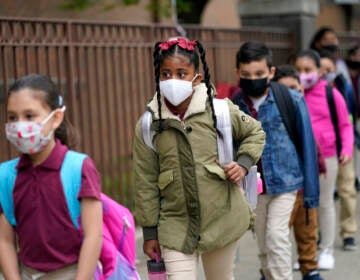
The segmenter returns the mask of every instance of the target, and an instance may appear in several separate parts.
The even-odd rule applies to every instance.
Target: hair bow
[[[194,50],[196,45],[197,45],[196,41],[191,41],[183,37],[179,37],[179,38],[172,40],[166,41],[160,44],[159,46],[161,50],[168,50],[171,46],[176,45],[177,45],[181,48],[189,51],[193,51]]]

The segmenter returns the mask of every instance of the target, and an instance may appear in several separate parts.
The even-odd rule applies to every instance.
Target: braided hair
[[[204,76],[203,81],[207,88],[207,92],[208,98],[212,112],[213,124],[214,128],[218,133],[217,126],[217,121],[214,109],[213,100],[213,88],[210,81],[210,72],[206,62],[206,53],[205,49],[202,44],[198,41],[194,41],[194,49],[192,50],[186,49],[181,47],[176,43],[172,44],[165,50],[160,48],[161,42],[157,42],[154,47],[153,58],[154,71],[155,77],[155,84],[158,107],[159,113],[159,123],[158,132],[161,133],[163,129],[163,121],[161,113],[161,102],[160,85],[159,87],[160,79],[160,67],[165,59],[174,55],[179,54],[189,58],[191,64],[193,64],[196,71],[199,72],[199,62],[200,58],[203,66]]]
[[[159,81],[160,83],[160,65],[162,61],[160,59],[160,46],[161,42],[157,42],[154,47],[153,57],[153,61],[155,78],[155,84],[158,107],[159,119],[160,120],[159,125],[158,132],[161,133],[163,129],[162,123],[163,124],[161,108],[161,99]]]
[[[207,88],[207,92],[208,98],[212,112],[213,124],[216,131],[217,131],[217,121],[214,108],[213,101],[213,96],[212,94],[213,88],[210,81],[210,72],[206,62],[206,52],[204,48],[200,42],[198,41],[196,41],[197,45],[196,45],[199,51],[200,56],[202,64],[203,64],[204,77],[204,81]]]

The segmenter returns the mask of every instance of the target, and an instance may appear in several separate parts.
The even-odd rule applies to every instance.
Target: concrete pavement
[[[257,244],[251,232],[247,232],[239,241],[237,256],[235,262],[234,276],[236,280],[256,280],[260,278],[259,273],[259,262],[257,256]],[[335,269],[331,271],[322,271],[321,274],[325,280],[360,280],[360,244],[358,250],[351,252],[342,250],[342,241],[337,234],[335,245]],[[146,264],[146,258],[142,252],[142,236],[140,228],[137,233],[137,253],[138,258],[137,263],[137,268],[140,274],[142,280],[147,280]],[[359,206],[357,210],[357,220],[360,221],[360,194],[357,194],[357,200]],[[294,280],[301,280],[302,278],[300,272],[294,271]],[[199,270],[199,280],[204,280],[203,272]],[[296,256],[296,249],[293,245],[293,259],[295,262]],[[360,243],[360,234],[358,231],[356,239]],[[338,210],[339,204],[339,200],[336,203]]]

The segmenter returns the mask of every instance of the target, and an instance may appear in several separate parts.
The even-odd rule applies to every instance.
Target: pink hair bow
[[[167,50],[172,46],[176,44],[181,48],[189,51],[193,51],[194,50],[196,45],[197,45],[196,41],[191,41],[185,38],[181,37],[178,38],[173,40],[166,41],[160,44],[159,46],[161,50]]]

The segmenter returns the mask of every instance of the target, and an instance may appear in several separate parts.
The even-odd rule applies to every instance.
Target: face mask
[[[330,45],[326,45],[322,47],[324,49],[332,53],[336,52],[338,50],[338,46],[334,44],[328,44]]]
[[[198,74],[196,74],[194,78],[190,81],[188,81],[177,79],[171,79],[163,81],[160,81],[159,86],[160,86],[160,90],[161,92],[164,96],[172,105],[177,106],[187,99],[192,93],[193,91],[192,82],[197,78]]]
[[[360,70],[360,61],[346,60],[346,63],[349,68],[355,70]]]
[[[243,92],[247,95],[251,97],[258,97],[262,96],[265,92],[269,85],[267,76],[266,78],[254,79],[250,79],[240,78],[239,83],[239,85]]]
[[[331,73],[324,74],[322,78],[328,82],[328,83],[332,83],[335,79],[337,75],[337,73],[335,72],[329,72]]]
[[[6,136],[9,141],[22,153],[27,154],[32,154],[37,153],[44,149],[52,138],[54,131],[50,131],[48,135],[46,136],[43,135],[44,126],[54,115],[55,111],[52,111],[47,118],[40,123],[31,121],[22,121],[10,123],[7,123],[5,128],[6,132]],[[60,109],[64,112],[65,110],[65,106]]]
[[[319,78],[318,74],[317,72],[313,72],[308,74],[305,73],[301,73],[300,76],[300,82],[304,89],[306,90],[311,88],[318,82]]]

